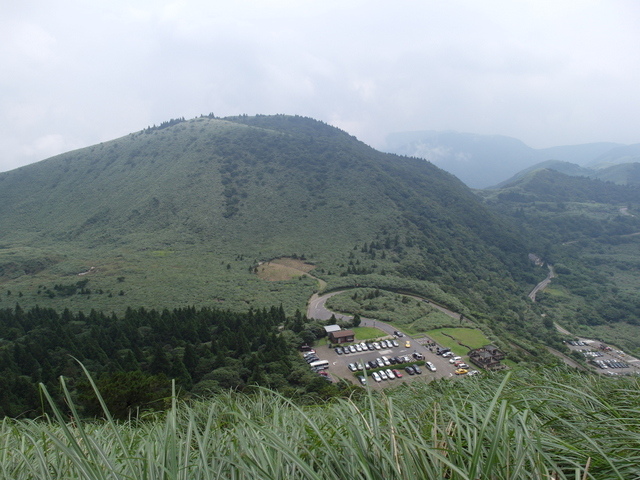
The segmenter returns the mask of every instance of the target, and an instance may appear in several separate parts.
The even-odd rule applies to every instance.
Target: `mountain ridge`
[[[281,301],[290,294],[297,298],[287,304],[287,310],[302,306],[315,287],[312,280],[267,286],[250,272],[261,261],[290,255],[304,256],[317,264],[317,272],[325,281],[349,275],[407,276],[421,281],[449,283],[453,273],[460,278],[447,287],[452,293],[474,295],[470,288],[481,275],[490,278],[499,270],[518,277],[527,276],[526,248],[515,230],[487,209],[467,187],[450,174],[422,160],[378,152],[343,131],[306,117],[278,116],[203,117],[147,129],[113,140],[0,174],[0,221],[6,227],[0,235],[2,265],[38,263],[46,267],[34,276],[12,266],[13,276],[4,282],[23,292],[23,302],[42,300],[39,287],[96,267],[102,274],[88,276],[96,288],[114,293],[121,291],[143,306],[170,301],[204,304],[209,296],[226,305],[265,305],[270,292],[280,290],[270,301]],[[181,296],[178,288],[160,287],[169,275],[178,286],[186,282]],[[109,309],[119,302],[101,299]],[[506,287],[515,291],[514,279]],[[125,285],[114,281],[126,276]],[[57,296],[53,305],[64,305]]]

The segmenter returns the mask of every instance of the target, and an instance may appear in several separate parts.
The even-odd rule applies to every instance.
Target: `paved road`
[[[314,294],[310,299],[307,310],[307,318],[311,318],[321,320],[329,320],[333,314],[336,319],[351,320],[353,316],[336,313],[332,312],[326,308],[325,304],[328,299],[335,295],[343,293],[348,290],[340,290],[320,296]],[[460,319],[460,314],[432,302],[428,302],[431,306],[456,319]],[[376,320],[361,317],[363,327],[364,326],[373,326],[371,322],[375,322]],[[405,295],[407,296],[422,301],[428,301],[423,298],[415,295]],[[388,327],[391,329],[387,333],[392,333],[394,329],[393,327]],[[377,323],[381,325],[387,325],[382,322]],[[462,320],[467,320],[464,316]]]
[[[551,281],[555,277],[555,273],[552,266],[548,264],[549,273],[545,280],[541,282],[532,290],[528,296],[534,303],[536,300],[536,295],[539,291],[545,289]]]

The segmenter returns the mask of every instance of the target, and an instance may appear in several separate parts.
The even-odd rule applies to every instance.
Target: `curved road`
[[[549,272],[546,278],[535,287],[528,295],[530,299],[534,302],[536,301],[536,295],[539,291],[545,289],[551,281],[555,276],[555,272],[552,266],[548,265]]]
[[[329,320],[333,314],[337,320],[351,320],[353,316],[333,312],[327,309],[325,305],[326,301],[333,296],[343,293],[348,289],[333,292],[319,296],[315,293],[310,299],[307,310],[307,318],[321,320]],[[361,317],[361,326],[370,326],[378,328],[389,334],[393,334],[397,327],[393,327],[379,320]],[[429,301],[429,305],[456,319],[460,319],[460,314],[447,309]],[[419,300],[426,301],[424,298],[414,295],[406,295]],[[462,317],[463,321],[468,319]]]

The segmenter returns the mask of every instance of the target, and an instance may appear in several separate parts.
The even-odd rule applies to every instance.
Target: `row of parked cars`
[[[595,360],[595,359],[591,361],[597,366],[602,369],[615,368],[627,368],[630,366],[626,362],[622,362],[617,360],[610,359],[604,360]]]
[[[390,348],[399,347],[399,343],[395,340],[382,340],[378,342],[363,342],[355,344],[348,346],[341,346],[335,347],[335,351],[338,355],[356,353]]]

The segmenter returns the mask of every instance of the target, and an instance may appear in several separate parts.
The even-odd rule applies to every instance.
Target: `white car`
[[[458,356],[455,356],[449,359],[449,363],[453,364],[454,363],[457,361],[461,360],[462,358]]]
[[[425,365],[430,371],[435,372],[436,370],[436,368],[432,362],[428,361],[424,363],[426,364]]]
[[[374,380],[375,381],[379,383],[380,381],[381,383],[381,378],[378,372],[373,372],[372,371],[371,376]]]
[[[362,351],[367,351],[369,350],[365,342],[362,342],[360,345],[362,349]]]
[[[388,378],[385,372],[381,370],[377,373],[379,374],[381,379],[383,380],[387,380]]]
[[[360,344],[356,344],[355,347],[356,351],[358,352],[362,352],[362,348]]]
[[[394,373],[393,373],[391,369],[388,369],[384,371],[389,379],[394,379],[396,378]]]
[[[376,342],[374,342],[373,345],[376,350],[380,350],[381,348],[381,347],[380,343]]]
[[[356,353],[357,351],[354,345],[350,345],[352,346],[349,346],[349,351],[350,349],[351,353]]]

